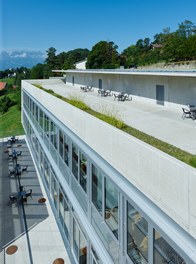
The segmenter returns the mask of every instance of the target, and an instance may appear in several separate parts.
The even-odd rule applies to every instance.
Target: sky
[[[79,48],[86,48],[91,50],[94,45],[100,41],[113,41],[118,47],[118,51],[121,52],[128,47],[136,43],[138,39],[143,39],[148,36],[152,41],[155,34],[162,32],[163,29],[169,27],[171,31],[175,31],[180,23],[189,20],[196,24],[196,0],[134,0],[59,0],[0,0],[0,51],[5,50],[26,49],[46,52],[51,46],[57,50],[57,54],[63,51],[67,51]]]

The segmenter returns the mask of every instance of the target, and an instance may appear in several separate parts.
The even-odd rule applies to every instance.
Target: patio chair
[[[191,111],[185,108],[182,108],[183,114],[182,115],[182,119],[188,118],[192,118],[192,114]]]
[[[27,171],[28,165],[24,166],[23,166],[21,170],[23,173],[23,171]]]
[[[27,190],[25,196],[26,198],[31,197],[31,199],[33,199],[32,194],[32,189],[28,189],[30,190]]]
[[[22,152],[23,151],[20,151],[16,153],[17,156],[21,156]]]
[[[12,204],[16,204],[17,202],[17,197],[16,197],[12,195],[10,195],[9,198],[9,202],[8,203],[10,207]]]

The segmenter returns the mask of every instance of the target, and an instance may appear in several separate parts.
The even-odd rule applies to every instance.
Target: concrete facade
[[[72,106],[63,102],[63,101],[50,95],[39,89],[35,89],[34,86],[26,84],[25,87],[27,91],[58,119],[77,135],[89,146],[118,171],[129,181],[133,184],[146,195],[156,204],[188,232],[196,239],[196,209],[194,209],[195,199],[191,199],[194,197],[194,185],[192,182],[196,181],[196,171],[195,169],[148,145],[127,134]],[[106,134],[108,139],[106,148],[105,144],[99,144],[103,139],[103,142]],[[180,195],[172,195],[177,192]],[[99,137],[99,141],[94,139]]]
[[[173,262],[176,263],[185,263],[192,264],[196,262],[196,250],[195,246],[196,232],[196,211],[195,207],[196,199],[195,191],[196,177],[196,170],[182,162],[135,138],[84,112],[34,86],[33,84],[40,84],[45,87],[50,84],[54,91],[58,92],[58,81],[52,80],[44,81],[23,81],[22,85],[23,89],[23,98],[25,95],[26,100],[31,100],[40,110],[44,111],[49,118],[57,127],[58,136],[61,130],[66,133],[74,144],[85,153],[89,160],[89,164],[95,161],[113,183],[119,191],[120,197],[119,205],[120,211],[120,225],[119,229],[122,233],[119,243],[114,240],[116,246],[113,247],[112,251],[108,250],[110,256],[107,256],[107,246],[105,251],[104,246],[98,238],[100,232],[92,226],[91,221],[98,221],[95,225],[100,228],[107,229],[106,227],[100,227],[99,215],[93,208],[89,210],[91,203],[84,209],[80,208],[81,201],[78,200],[76,192],[65,182],[65,177],[72,177],[71,167],[66,169],[65,175],[62,175],[58,167],[59,161],[55,164],[50,152],[52,151],[56,153],[54,148],[50,147],[48,152],[45,145],[47,140],[40,138],[41,130],[29,110],[27,106],[23,106],[23,123],[28,135],[28,126],[33,130],[32,136],[36,137],[42,147],[40,151],[44,150],[56,173],[59,183],[70,198],[74,209],[78,214],[84,233],[88,234],[89,243],[95,240],[93,246],[98,253],[101,263],[133,263],[127,255],[120,250],[121,246],[126,251],[123,245],[126,244],[126,236],[123,222],[126,222],[126,201],[132,201],[134,205],[138,208],[149,222],[149,243],[152,247],[153,235],[153,228],[160,230],[168,240],[172,246],[183,258],[185,262]],[[96,82],[100,78],[107,84],[106,88],[116,91],[121,87],[121,91],[128,92],[128,87],[131,79],[138,89],[148,82],[156,84],[156,80],[163,80],[170,77],[159,77],[147,76],[134,76],[104,75],[95,74],[91,75],[79,73],[78,75],[74,73],[75,81],[73,86],[72,81],[73,73],[67,75],[67,83],[74,88],[81,85],[92,85],[97,88]],[[153,263],[158,264],[163,262],[153,262],[152,248],[149,249],[148,263]],[[173,77],[173,81],[176,86],[178,77]],[[146,85],[146,89],[150,94],[150,84]],[[90,199],[88,196],[81,196],[83,200]],[[113,251],[116,251],[116,255],[110,260]],[[97,217],[91,216],[91,210]],[[89,258],[87,263],[93,263]],[[86,211],[88,217],[87,219],[84,213]],[[193,76],[189,78],[195,80]],[[185,84],[186,80],[182,79]]]
[[[89,85],[99,89],[99,79],[103,80],[102,81],[102,88],[106,90],[110,90],[118,92],[130,93],[134,100],[147,102],[153,104],[157,104],[156,86],[164,86],[164,99],[162,104],[167,107],[172,108],[177,108],[180,106],[189,105],[196,105],[196,72],[167,72],[133,71],[117,71],[97,70],[75,71],[70,70],[66,72],[66,80],[67,84],[73,84],[73,76],[74,78],[74,85]]]

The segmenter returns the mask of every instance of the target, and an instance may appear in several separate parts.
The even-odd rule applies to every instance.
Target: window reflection
[[[60,129],[59,132],[59,153],[62,159],[63,159],[63,143],[64,145],[63,138],[63,133]]]
[[[76,178],[78,181],[78,147],[77,149],[76,145],[72,144],[72,172],[73,174]]]
[[[44,115],[44,129],[45,133],[49,138],[49,120],[48,116]]]
[[[108,225],[116,237],[118,238],[118,191],[114,185],[110,180],[106,178],[105,181],[105,220]]]
[[[95,206],[102,215],[102,176],[100,171],[92,164],[92,201]]]
[[[148,224],[147,222],[142,216],[131,204],[127,203],[127,253],[133,262],[134,263],[147,263],[148,257],[148,239],[147,235],[148,231]]]
[[[165,263],[180,264],[184,264],[186,263],[182,257],[173,249],[161,235],[160,233],[155,230],[154,231],[154,263],[165,264]]]
[[[69,154],[68,156],[69,152],[68,139],[64,134],[64,160],[67,165],[69,164]]]
[[[67,196],[63,193],[62,188],[62,186],[59,190],[59,214],[61,222],[62,225],[65,233],[68,239],[69,239],[70,233],[69,234],[70,230],[70,210],[68,206]]]
[[[74,252],[79,264],[86,264],[87,262],[87,242],[84,236],[80,230],[78,225],[74,218],[73,221],[73,248]]]
[[[87,160],[84,154],[80,152],[80,184],[86,193],[87,189]]]
[[[57,149],[57,128],[55,124],[51,121],[51,141],[54,147]]]

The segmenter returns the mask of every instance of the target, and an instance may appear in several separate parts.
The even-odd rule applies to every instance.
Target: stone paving
[[[7,153],[7,142],[1,142],[0,145],[0,253],[0,264],[14,264],[18,263],[27,264],[52,264],[55,259],[60,258],[64,259],[65,263],[70,263],[69,258],[67,254],[66,249],[59,231],[51,209],[44,189],[42,183],[36,170],[24,137],[21,138],[8,149],[10,153]],[[32,197],[27,197],[27,203],[21,203],[18,201],[13,204],[9,205],[9,194],[18,197],[19,186],[24,186],[25,190],[32,189]],[[17,163],[24,167],[28,166],[26,170],[22,172],[21,176],[9,175],[9,170],[12,171],[16,163],[10,156],[14,148],[17,152],[22,150],[22,155],[17,157]],[[14,254],[7,254],[9,248],[14,245],[16,246],[17,250]],[[39,203],[38,199],[42,197],[46,198],[46,203]]]

